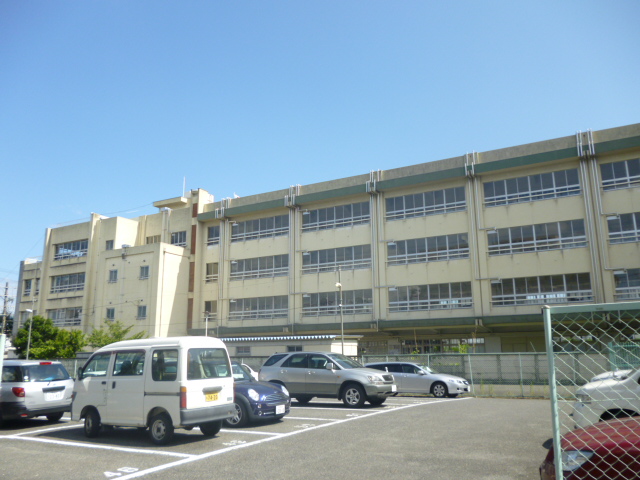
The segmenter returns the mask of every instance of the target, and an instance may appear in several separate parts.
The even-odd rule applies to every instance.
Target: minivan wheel
[[[311,400],[314,397],[301,395],[300,396],[296,396],[295,399],[298,403],[303,404],[308,404]]]
[[[86,437],[90,438],[97,437],[100,431],[101,426],[101,422],[99,413],[95,409],[91,409],[85,414],[84,431]]]
[[[444,383],[440,382],[435,382],[432,387],[431,392],[436,398],[442,398],[448,395],[448,391],[446,386]]]
[[[362,407],[366,400],[365,393],[364,389],[360,385],[356,384],[349,384],[345,389],[343,393],[343,403],[347,406],[351,408],[358,408]]]
[[[214,436],[221,430],[222,424],[222,420],[214,421],[204,423],[199,425],[202,434],[208,437]]]
[[[57,413],[46,415],[47,420],[50,422],[55,422],[59,421],[62,418],[63,414],[64,413],[61,412]]]
[[[174,428],[170,416],[166,413],[161,413],[152,417],[150,421],[149,430],[152,441],[157,445],[165,445],[170,441],[174,433]]]

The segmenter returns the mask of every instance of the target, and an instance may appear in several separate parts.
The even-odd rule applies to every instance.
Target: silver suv
[[[270,357],[261,368],[259,374],[260,380],[284,385],[293,397],[300,403],[307,403],[314,397],[341,399],[346,406],[356,408],[362,407],[366,400],[373,405],[381,405],[387,397],[396,394],[396,388],[393,375],[364,367],[358,362],[340,354],[324,352],[297,352],[275,354]]]
[[[2,379],[0,394],[0,426],[4,420],[45,416],[50,422],[56,422],[62,417],[64,412],[70,412],[71,408],[73,386],[74,382],[61,362],[34,360],[3,360]]]

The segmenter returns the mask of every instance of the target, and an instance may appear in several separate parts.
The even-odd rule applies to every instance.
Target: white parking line
[[[17,434],[11,435],[10,436],[14,437],[18,436],[22,436],[38,434],[46,432],[56,431],[75,428],[82,428],[83,425],[77,423],[72,425],[67,425],[36,430],[37,431],[29,431]]]
[[[0,437],[1,439],[11,439],[22,440],[45,443],[86,448],[109,450],[131,453],[153,454],[158,455],[179,457],[188,458],[197,457],[197,455],[171,452],[154,450],[149,450],[120,447],[107,446],[103,445],[87,444],[78,442],[62,441],[48,439],[27,437],[16,435],[9,435]]]
[[[287,415],[281,419],[286,420],[304,420],[323,421],[337,421],[341,419],[325,418],[304,417],[300,417]]]
[[[237,429],[222,429],[221,432],[228,433],[241,433],[251,435],[258,435],[273,436],[277,436],[282,435],[281,433],[263,432],[259,432],[247,430]]]
[[[125,476],[119,477],[119,480],[127,480],[144,476],[149,474],[179,466],[185,464],[223,454],[234,450],[243,448],[288,437],[310,431],[373,416],[392,412],[404,409],[427,405],[434,405],[445,401],[450,402],[461,401],[473,398],[474,397],[466,397],[461,399],[453,399],[441,400],[425,403],[418,403],[404,406],[392,409],[379,410],[361,415],[356,417],[352,417],[334,422],[318,425],[272,437],[262,439],[252,442],[234,445],[229,447],[199,455],[143,470]]]

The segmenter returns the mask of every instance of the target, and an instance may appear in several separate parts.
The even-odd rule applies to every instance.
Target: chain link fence
[[[592,305],[573,307],[543,307],[549,371],[549,381],[553,427],[553,445],[541,470],[542,478],[570,479],[640,479],[640,416],[640,345],[640,302]]]

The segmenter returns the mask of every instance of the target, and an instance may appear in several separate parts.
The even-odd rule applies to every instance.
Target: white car
[[[439,373],[429,367],[407,362],[376,362],[366,364],[366,367],[384,371],[392,373],[398,388],[398,393],[424,393],[433,394],[436,398],[449,397],[456,397],[460,394],[469,392],[469,383],[466,379],[452,375]]]
[[[579,388],[576,393],[576,401],[573,406],[572,416],[576,427],[584,428],[594,423],[615,418],[640,415],[640,369],[635,369],[625,376],[615,376],[590,382]]]
[[[634,370],[630,369],[625,370],[619,370],[604,372],[595,376],[591,378],[590,382],[594,382],[616,377],[620,379],[627,376]]]

